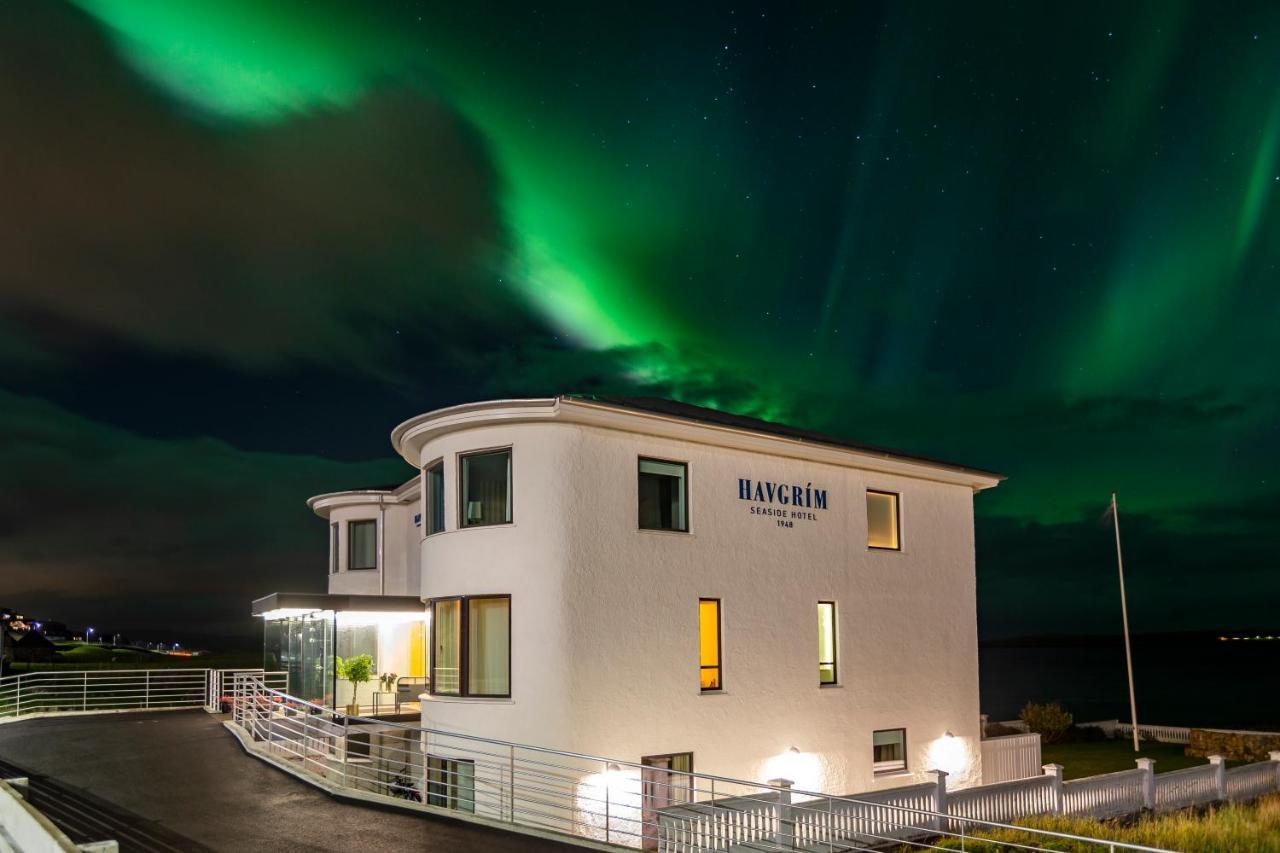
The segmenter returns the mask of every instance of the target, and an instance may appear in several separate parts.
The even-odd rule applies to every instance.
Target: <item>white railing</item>
[[[1134,769],[1093,776],[1064,782],[1062,786],[1063,813],[1070,815],[1103,818],[1138,813],[1146,807],[1144,789],[1147,775],[1142,769]]]
[[[1139,737],[1164,743],[1188,744],[1191,728],[1173,726],[1138,724]],[[1118,722],[1115,727],[1118,736],[1131,738],[1133,729],[1132,723]]]
[[[1222,775],[1225,790],[1223,798],[1235,802],[1250,800],[1280,789],[1280,753],[1271,753],[1273,760],[1245,765],[1225,770]]]
[[[679,853],[738,850],[769,851],[864,849],[892,842],[908,849],[929,849],[939,837],[971,838],[977,833],[1010,827],[1003,822],[970,817],[984,809],[982,788],[947,793],[944,773],[935,771],[935,781],[847,797],[795,790],[787,783],[765,784],[704,774],[654,768],[635,763],[437,730],[410,724],[346,715],[266,687],[258,676],[237,675],[233,679],[231,729],[249,752],[333,794],[539,834],[551,833],[564,840]],[[1043,850],[1063,839],[1076,842],[1075,850],[1151,850],[1115,842],[1016,828],[1025,833],[1020,850]],[[1053,799],[1038,795],[1024,801],[1030,812],[1052,811]],[[1037,778],[1009,784],[1027,789],[1054,784]],[[1016,801],[1016,795],[986,791],[993,802]]]
[[[947,796],[947,813],[966,818],[1003,822],[1008,822],[1028,816],[1055,812],[1059,809],[1055,797],[1054,778],[1047,774],[1028,778],[1008,781],[949,792]]]
[[[1154,779],[1155,797],[1155,810],[1160,811],[1171,811],[1219,799],[1217,783],[1217,768],[1215,763],[1157,774]]]
[[[61,670],[21,673],[0,679],[0,722],[27,717],[74,713],[96,713],[194,708],[213,709],[218,702],[227,673],[231,670],[169,669],[70,671]],[[256,674],[267,679],[267,683],[283,686],[285,674],[254,670]]]
[[[1042,772],[1041,739],[1039,734],[1031,733],[983,738],[980,742],[982,777],[984,784],[989,784],[1037,776]]]

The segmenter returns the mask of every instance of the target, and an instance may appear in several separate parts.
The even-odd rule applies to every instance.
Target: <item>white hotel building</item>
[[[909,784],[934,768],[948,770],[951,785],[980,781],[973,493],[998,485],[1000,475],[669,401],[563,396],[466,404],[423,414],[394,428],[391,443],[418,475],[399,486],[316,496],[308,504],[331,524],[328,595],[275,594],[254,603],[254,613],[265,617],[268,667],[290,669],[290,692],[341,708],[351,702],[351,686],[334,678],[332,658],[368,651],[378,672],[401,675],[398,692],[365,685],[359,698],[364,713],[411,713],[432,728],[617,758],[662,769],[691,770],[760,781],[786,775],[802,788],[841,794]]]

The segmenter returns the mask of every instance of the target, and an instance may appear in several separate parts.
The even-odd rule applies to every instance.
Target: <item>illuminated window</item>
[[[720,599],[704,599],[699,600],[700,672],[700,686],[702,691],[715,691],[723,688],[721,652],[722,654],[721,636]]]
[[[683,463],[641,458],[639,462],[638,488],[639,524],[640,529],[687,532],[687,466]]]
[[[906,740],[905,729],[880,730],[873,733],[873,773],[885,773],[905,771],[907,766],[905,744]]]
[[[444,695],[507,697],[511,696],[510,649],[510,596],[502,595],[435,600],[432,604],[432,669],[431,692]]]
[[[432,606],[432,674],[430,688],[432,693],[447,695],[460,695],[461,599],[449,599],[433,601]]]
[[[330,523],[330,570],[331,574],[339,572],[339,527],[337,523]]]
[[[444,466],[443,461],[439,461],[425,470],[426,483],[426,535],[430,535],[444,531],[445,526],[444,505]]]
[[[900,550],[899,494],[894,493],[868,490],[866,494],[867,502],[867,543],[870,548],[893,550]]]
[[[470,527],[508,523],[512,522],[511,481],[511,449],[470,454],[461,458],[461,479],[460,521],[461,527]]]
[[[376,520],[349,521],[347,529],[348,543],[348,570],[377,569],[376,531],[377,527]]]
[[[834,602],[818,602],[818,647],[819,681],[820,685],[828,685],[837,683],[836,651],[836,619]]]

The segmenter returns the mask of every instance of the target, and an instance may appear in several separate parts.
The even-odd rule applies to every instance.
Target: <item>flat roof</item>
[[[723,427],[779,436],[798,441],[824,445],[892,458],[914,461],[1003,480],[1006,475],[932,457],[854,441],[846,438],[663,398],[575,394],[565,394],[562,398],[587,402],[639,412],[666,416]]]
[[[425,605],[419,597],[411,596],[357,595],[277,592],[254,600],[251,606],[253,616],[258,617],[275,610],[288,609],[311,610],[328,610],[348,612],[386,612],[425,611]]]

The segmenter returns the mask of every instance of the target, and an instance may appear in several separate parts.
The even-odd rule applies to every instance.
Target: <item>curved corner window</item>
[[[444,496],[444,464],[442,460],[430,466],[425,470],[426,484],[426,536],[441,532],[445,529]]]
[[[432,694],[441,695],[508,698],[511,694],[510,647],[510,595],[490,595],[433,600],[432,605],[433,650],[431,688]]]
[[[348,570],[364,570],[377,568],[377,555],[376,538],[377,520],[360,520],[348,522],[347,534],[348,540]]]
[[[510,523],[512,519],[512,493],[511,450],[507,448],[502,450],[479,452],[462,456],[460,460],[460,478],[459,527],[471,527]]]
[[[330,574],[336,574],[339,570],[339,525],[335,522],[330,524]]]

